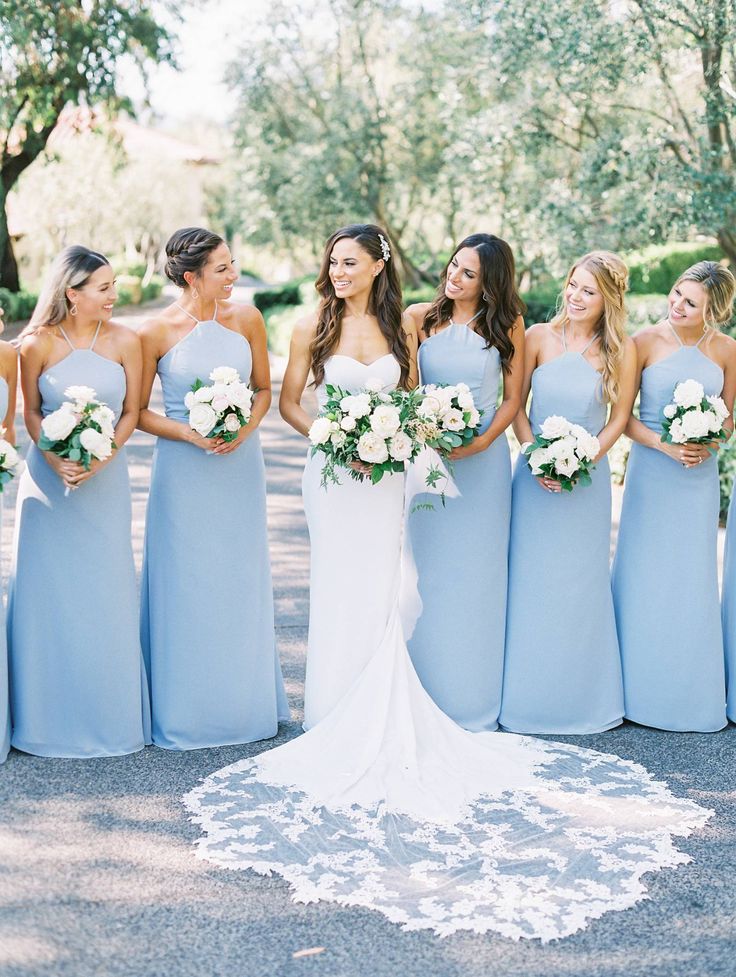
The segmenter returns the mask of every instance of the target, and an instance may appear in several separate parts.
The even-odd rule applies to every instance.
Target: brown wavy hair
[[[486,348],[497,347],[504,371],[510,372],[514,349],[511,335],[516,319],[526,311],[526,307],[517,290],[514,257],[510,246],[503,240],[491,234],[477,233],[464,238],[455,248],[442,274],[436,296],[424,319],[423,330],[427,336],[444,322],[451,320],[453,301],[444,294],[448,270],[453,259],[463,248],[473,248],[478,254],[481,270],[480,276],[482,287],[481,303],[477,311],[481,311],[476,330],[485,340]]]
[[[400,283],[393,255],[385,259],[381,239],[390,247],[388,236],[384,230],[374,224],[351,224],[334,232],[326,243],[322,262],[315,286],[321,297],[317,315],[317,324],[315,337],[310,346],[311,367],[314,386],[324,381],[325,363],[339,344],[345,301],[336,295],[329,274],[332,251],[338,241],[347,238],[354,239],[374,261],[384,260],[383,267],[374,279],[367,311],[377,319],[379,327],[400,367],[399,387],[407,388],[410,371],[410,356],[402,321],[403,306]]]

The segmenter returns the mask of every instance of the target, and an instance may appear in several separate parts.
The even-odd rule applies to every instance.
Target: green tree
[[[19,289],[18,270],[7,226],[6,203],[8,194],[20,176],[43,151],[64,107],[70,103],[119,103],[116,92],[116,70],[121,59],[130,55],[143,70],[148,60],[172,61],[171,35],[157,19],[150,3],[140,0],[0,0],[0,210],[0,284],[14,291]]]

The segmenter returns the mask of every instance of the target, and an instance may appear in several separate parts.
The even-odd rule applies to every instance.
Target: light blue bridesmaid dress
[[[623,667],[626,717],[641,724],[674,731],[716,731],[726,726],[724,657],[717,574],[717,539],[719,488],[717,460],[714,456],[689,469],[660,451],[635,443],[629,457],[617,549],[613,571],[613,589]],[[672,401],[675,385],[690,378],[701,382],[707,395],[720,395],[723,385],[723,371],[697,345],[684,347],[677,336],[680,348],[641,371],[640,421],[659,434],[665,406]]]
[[[4,604],[0,593],[0,762],[4,761],[8,754],[10,746],[10,729],[9,696],[6,627]],[[6,380],[0,376],[0,418],[4,418],[7,412],[8,404],[8,386]],[[2,518],[2,498],[0,494],[0,521]]]
[[[403,626],[413,664],[422,683],[439,707],[460,725],[473,731],[496,729],[501,700],[507,587],[507,563],[511,494],[510,458],[507,438],[502,434],[484,451],[454,463],[454,475],[445,488],[447,499],[443,509],[437,495],[426,491],[425,475],[428,465],[440,463],[436,452],[427,450],[410,469],[407,478],[407,510],[402,572],[401,612]],[[467,325],[453,323],[424,340],[419,349],[421,383],[467,383],[478,407],[484,411],[480,429],[485,432],[495,415],[501,370],[498,349],[486,347],[484,338]],[[435,511],[416,509],[415,505],[432,502]]]
[[[531,473],[525,456],[518,457],[513,478],[506,649],[503,695],[500,723],[506,730],[524,733],[583,734],[599,732],[621,724],[623,713],[622,677],[610,583],[611,488],[609,466],[605,457],[595,465],[590,486],[576,486],[571,493],[549,493]],[[587,351],[568,351],[562,334],[563,354],[537,367],[532,374],[531,426],[535,436],[548,415],[561,415],[596,436],[606,423],[607,407],[601,396],[601,376],[583,354]]]
[[[732,722],[736,722],[736,507],[733,502],[736,497],[736,486],[734,486],[728,513],[723,572],[722,601],[722,619],[727,690],[727,716]]]
[[[64,485],[35,444],[31,444],[18,488],[13,565],[9,587],[8,620],[12,745],[22,751],[44,756],[89,757],[127,754],[141,749],[150,737],[150,714],[137,625],[137,592],[131,540],[131,497],[125,449],[121,448],[100,472],[65,496]],[[60,328],[72,351],[38,378],[42,412],[46,416],[65,402],[64,391],[71,385],[90,385],[119,418],[127,387],[122,365],[93,351],[100,325],[89,349],[75,348]]]
[[[265,469],[257,430],[236,451],[224,456],[211,455],[185,442],[159,438],[156,444],[147,514],[141,602],[141,638],[150,681],[154,743],[167,749],[182,750],[249,742],[275,736],[279,719],[290,718],[275,646],[273,601],[266,521]],[[237,369],[245,383],[251,378],[252,358],[248,340],[216,321],[196,321],[191,331],[160,358],[158,366],[167,418],[188,422],[184,399],[197,377],[207,384],[212,370],[223,365]]]

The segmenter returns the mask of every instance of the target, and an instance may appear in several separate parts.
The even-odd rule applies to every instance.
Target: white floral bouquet
[[[562,490],[570,492],[576,484],[588,485],[592,483],[590,473],[595,466],[591,464],[600,452],[600,441],[580,425],[574,424],[562,416],[553,415],[545,419],[535,440],[522,448],[522,452],[528,457],[528,463],[532,474],[538,477],[547,477],[560,482]]]
[[[0,426],[0,494],[4,489],[5,485],[9,483],[15,476],[20,468],[21,462],[17,449],[5,439],[6,429]]]
[[[309,428],[309,438],[312,445],[312,455],[321,452],[325,455],[321,483],[324,488],[330,483],[340,484],[336,469],[340,467],[346,468],[354,479],[362,481],[368,476],[350,466],[356,462],[372,466],[370,477],[372,484],[380,482],[386,472],[402,472],[406,470],[406,464],[415,458],[422,446],[412,432],[412,422],[415,418],[419,395],[417,391],[407,392],[399,390],[384,393],[384,382],[376,377],[367,380],[359,392],[354,394],[332,385],[326,385],[327,400],[321,412]]]
[[[97,400],[97,394],[93,388],[79,385],[69,387],[63,392],[66,399],[58,409],[43,418],[38,446],[41,450],[51,452],[61,457],[80,464],[89,472],[93,460],[107,461],[115,448],[114,437],[115,415],[109,406]]]
[[[189,412],[189,423],[191,428],[205,438],[221,437],[225,442],[233,442],[238,436],[240,429],[250,421],[254,391],[241,379],[237,370],[231,367],[222,366],[214,369],[210,374],[211,384],[206,384],[198,377],[185,397],[185,405]]]
[[[681,444],[689,443],[706,444],[715,440],[728,440],[729,434],[722,426],[730,414],[721,396],[706,396],[702,384],[692,378],[677,384],[674,390],[672,402],[664,407],[661,442]]]

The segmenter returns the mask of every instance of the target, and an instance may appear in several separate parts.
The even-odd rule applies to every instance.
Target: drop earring
[[[197,289],[193,288],[191,294],[192,294],[192,298],[196,300],[199,296]]]
[[[77,315],[78,311],[76,303],[72,303],[69,309],[69,311],[70,315],[75,316]]]

